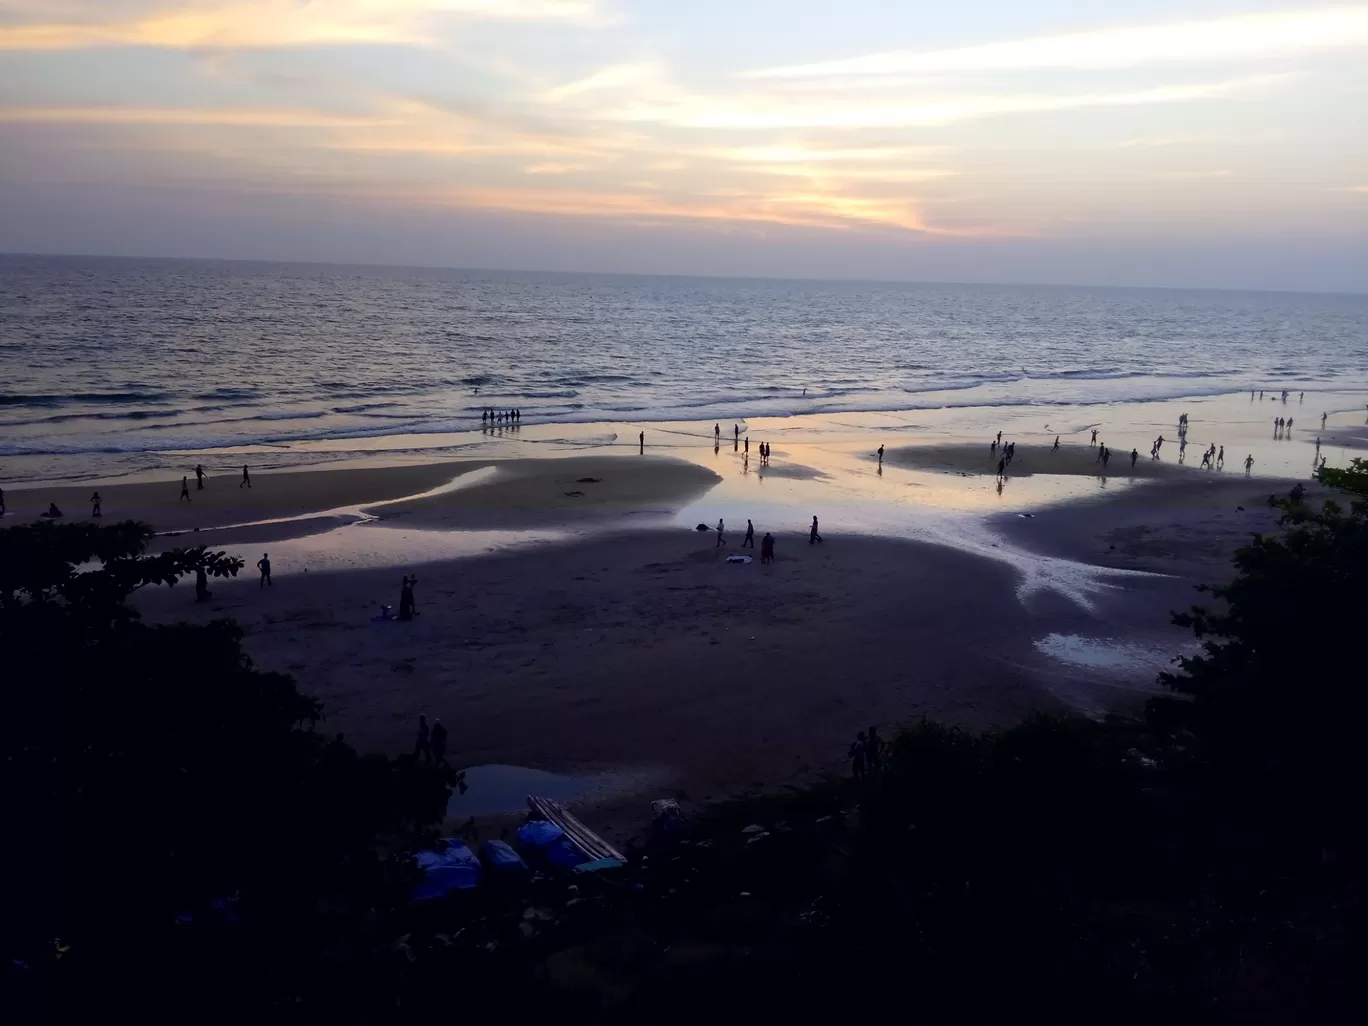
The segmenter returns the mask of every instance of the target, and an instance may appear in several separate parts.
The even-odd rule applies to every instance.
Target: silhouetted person
[[[1097,429],[1092,429],[1091,436],[1090,445],[1096,445],[1097,441]]]
[[[996,457],[996,451],[998,443],[996,439],[990,442],[990,459]]]
[[[1060,437],[1057,435],[1052,448],[1051,453],[1056,452],[1060,447]]]
[[[644,455],[644,431],[639,433],[639,453]]]
[[[1131,455],[1131,463],[1132,469],[1134,468],[1138,459],[1138,449],[1133,448]]]
[[[865,732],[861,731],[857,735],[856,739],[850,746],[849,755],[853,778],[857,781],[864,780],[866,773],[868,752]]]
[[[211,593],[207,585],[207,573],[203,565],[196,568],[196,578],[195,589],[197,602],[207,601]]]
[[[715,445],[720,445],[720,428],[719,424],[715,423],[714,428],[715,441]]]
[[[239,487],[251,487],[251,483],[248,465],[243,464],[242,479]]]
[[[1288,418],[1285,427],[1286,431],[1290,432],[1293,426],[1293,418]]]
[[[1000,445],[1001,443],[1002,432],[998,431],[995,439],[996,443]]]
[[[1110,456],[1111,454],[1110,449],[1104,446],[1103,449],[1103,455],[1102,460],[1104,471],[1105,471],[1109,463]]]
[[[1005,456],[998,461],[996,477],[1000,479],[1006,476],[1006,468],[1007,462]]]
[[[445,755],[448,737],[447,731],[439,719],[434,719],[430,734],[430,744],[431,754],[434,765],[448,767]]]
[[[63,516],[62,511],[57,507],[55,503],[50,503],[48,510],[40,516],[53,519],[60,518]]]
[[[431,733],[425,715],[420,715],[418,725],[414,754],[415,758],[420,758],[429,764],[432,760],[432,752],[430,740]]]
[[[189,502],[191,499],[188,486],[188,476],[183,476],[181,490],[179,499]]]
[[[399,619],[405,621],[412,620],[414,609],[413,585],[408,575],[403,575],[399,605]]]
[[[1254,461],[1251,453],[1249,454],[1244,462],[1247,477],[1249,475]]]
[[[195,472],[197,480],[197,490],[204,490],[205,471],[201,463],[196,465]]]
[[[1321,422],[1322,429],[1326,427],[1327,414],[1323,412]]]
[[[823,540],[819,532],[819,526],[818,517],[814,514],[812,521],[810,532],[810,544],[820,543]]]
[[[100,494],[96,490],[91,497],[90,501],[92,505],[91,516],[93,518],[102,516],[102,502]]]
[[[761,541],[761,564],[773,563],[774,557],[774,538],[768,531]]]
[[[260,573],[259,590],[267,586],[273,587],[273,583],[271,575],[271,564],[267,553],[263,553],[263,558],[256,563]]]
[[[725,544],[724,527],[724,522],[722,518],[719,518],[716,530],[716,543],[715,547],[720,547]]]
[[[754,530],[752,521],[748,518],[746,533],[741,547],[749,547],[754,548]]]
[[[739,425],[734,423],[734,441],[739,439]]]
[[[1223,467],[1224,459],[1224,447],[1221,445],[1216,461],[1217,468]]]
[[[878,461],[881,464],[883,461],[885,449],[884,445],[881,444],[877,451]]]
[[[879,737],[876,726],[871,726],[867,732],[866,741],[866,759],[868,768],[872,771],[878,769],[884,745],[883,739]]]

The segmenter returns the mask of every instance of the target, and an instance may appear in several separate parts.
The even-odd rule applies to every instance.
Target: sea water
[[[1087,407],[1228,394],[1256,389],[1335,392],[1343,410],[1363,409],[1359,392],[1368,387],[1368,297],[1350,295],[646,277],[202,261],[0,256],[0,476],[7,481],[108,476],[194,465],[196,454],[251,448],[260,467],[316,462],[318,440],[330,440],[328,459],[377,448],[377,439],[479,431],[483,410],[518,408],[522,425],[720,421],[864,412]],[[1320,407],[1292,414],[1309,429]]]

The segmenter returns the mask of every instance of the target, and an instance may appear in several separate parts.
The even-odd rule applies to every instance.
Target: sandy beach
[[[1094,449],[1019,445],[1013,469],[1072,501],[1040,501],[1022,510],[960,513],[972,543],[934,544],[864,526],[908,518],[905,495],[924,503],[939,483],[990,473],[982,447],[958,443],[890,449],[886,472],[842,451],[802,450],[796,473],[769,482],[734,454],[710,470],[711,446],[693,460],[622,453],[289,472],[254,477],[254,491],[214,485],[193,497],[222,524],[287,515],[279,524],[198,533],[194,540],[240,552],[249,563],[240,580],[216,583],[212,601],[196,605],[189,587],[145,593],[140,604],[152,619],[235,617],[259,666],[292,672],[328,709],[326,726],[365,750],[410,751],[419,713],[444,720],[456,765],[527,767],[596,781],[579,799],[615,837],[634,832],[647,798],[670,793],[701,801],[843,771],[849,738],[872,723],[886,728],[924,716],[975,727],[1011,723],[1033,709],[1072,709],[1097,714],[1142,700],[1172,656],[1192,642],[1169,615],[1194,601],[1193,585],[1227,579],[1232,549],[1275,522],[1266,497],[1287,484],[1141,459],[1134,485],[1079,494],[1068,481],[1098,475]],[[102,489],[107,510],[144,509],[162,529],[186,530],[190,513],[160,486],[133,484]],[[757,536],[774,531],[779,556],[773,566],[725,561],[741,548],[745,524],[736,512],[755,499]],[[416,572],[419,615],[413,622],[372,621],[383,605],[397,605],[400,575]],[[260,589],[251,567],[263,536],[281,546],[273,588]],[[823,543],[811,545],[803,528],[812,496],[846,496],[823,520]],[[366,551],[396,538],[410,547],[371,563],[328,562],[322,553]],[[692,526],[728,516],[727,545]],[[322,530],[325,544],[291,551],[288,540]],[[1033,560],[1041,562],[1043,586],[1022,591]],[[474,545],[454,559],[440,543],[465,539]],[[1061,577],[1091,582],[1082,590],[1049,587]]]

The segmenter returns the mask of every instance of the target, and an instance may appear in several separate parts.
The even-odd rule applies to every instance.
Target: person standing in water
[[[720,442],[720,428],[719,424],[715,423],[714,428],[715,443]]]
[[[744,538],[742,547],[749,547],[754,548],[754,530],[752,521],[748,518],[746,533]]]
[[[102,509],[101,511],[102,502],[100,494],[97,490],[92,496],[90,500],[92,504],[91,518],[102,517]]]
[[[1000,481],[1006,477],[1006,471],[1007,461],[1005,457],[1004,457],[999,460],[997,467],[996,477]]]
[[[187,502],[191,501],[188,485],[188,477],[183,475],[181,489],[179,498]]]
[[[263,553],[263,557],[256,564],[260,573],[259,590],[267,586],[273,587],[273,583],[271,575],[271,564],[269,558],[268,553]]]
[[[251,487],[251,483],[248,466],[244,463],[242,473],[242,478],[239,487]]]
[[[197,490],[204,490],[205,471],[201,463],[196,465],[195,472],[197,479]]]
[[[744,441],[744,452],[747,456],[749,453],[749,438],[747,435]]]
[[[819,532],[819,525],[818,518],[815,514],[812,519],[810,534],[810,544],[819,543],[823,540]]]

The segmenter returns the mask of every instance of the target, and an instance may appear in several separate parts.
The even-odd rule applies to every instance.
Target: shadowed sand
[[[995,474],[1002,450],[992,453],[987,445],[946,444],[942,445],[912,446],[887,450],[884,462],[913,469],[968,474]],[[1010,477],[1023,477],[1038,474],[1053,474],[1073,476],[1103,476],[1103,465],[1098,459],[1098,447],[1074,444],[1061,444],[1060,450],[1052,452],[1052,445],[1017,445],[1014,458],[1007,470]],[[1166,438],[1160,460],[1151,459],[1147,452],[1141,452],[1132,469],[1130,451],[1113,450],[1105,475],[1138,479],[1169,477],[1200,469],[1201,448],[1189,445],[1187,465],[1177,465],[1178,449],[1176,440]],[[1234,469],[1232,454],[1227,453],[1227,473]]]
[[[190,501],[180,499],[181,481],[13,489],[7,492],[8,522],[33,521],[54,501],[68,522],[89,519],[91,493],[101,493],[103,521],[140,520],[163,532],[193,531],[279,518],[301,517],[348,509],[384,517],[403,516],[416,524],[509,526],[565,518],[578,511],[606,514],[667,509],[703,492],[718,480],[716,474],[687,461],[661,457],[599,455],[583,457],[494,461],[457,461],[351,469],[325,466],[294,471],[252,474],[252,488],[239,487],[240,476],[212,478],[198,491],[193,474],[188,477]],[[495,470],[469,487],[426,497],[422,494],[450,485],[457,477],[487,468]]]

